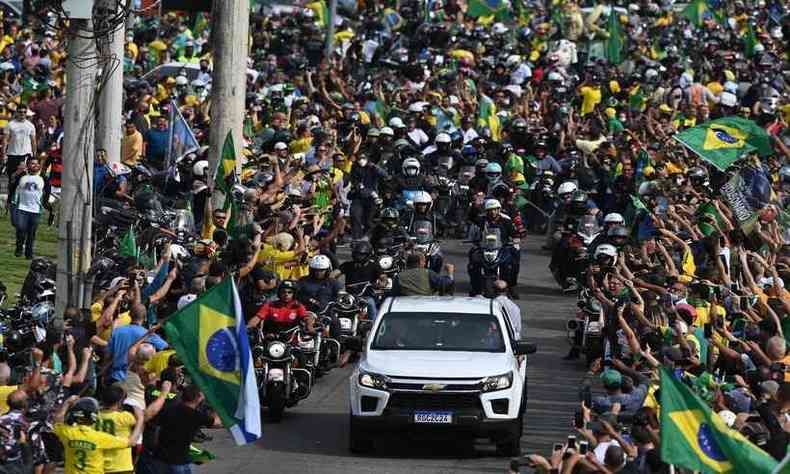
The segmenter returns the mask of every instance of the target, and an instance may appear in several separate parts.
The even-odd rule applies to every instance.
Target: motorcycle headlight
[[[386,271],[387,270],[391,269],[393,265],[393,258],[390,256],[382,256],[379,260],[379,264],[381,269]]]
[[[339,318],[338,321],[341,329],[346,330],[350,330],[352,327],[352,320],[348,318]]]
[[[512,371],[507,373],[500,375],[488,377],[482,380],[481,385],[481,390],[484,392],[489,392],[507,389],[512,385],[513,377]]]
[[[286,350],[286,345],[281,342],[274,342],[269,345],[268,350],[269,356],[273,358],[280,358],[285,354]]]
[[[365,372],[360,372],[359,377],[359,384],[366,387],[382,390],[386,390],[388,381],[387,377],[382,375],[373,373]]]

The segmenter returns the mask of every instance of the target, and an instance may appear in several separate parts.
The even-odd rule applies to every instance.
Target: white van
[[[510,319],[502,305],[491,299],[459,297],[398,297],[385,300],[364,345],[361,360],[350,378],[350,450],[357,452],[373,450],[376,434],[386,432],[408,433],[416,437],[456,437],[463,436],[490,438],[496,445],[498,453],[505,456],[519,455],[526,398],[526,355],[535,352],[535,346],[523,341],[516,341]]]

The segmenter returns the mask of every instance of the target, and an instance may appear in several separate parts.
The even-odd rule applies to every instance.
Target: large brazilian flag
[[[717,119],[683,131],[673,136],[673,138],[710,163],[720,170],[724,171],[746,153],[755,152],[761,156],[767,156],[773,153],[770,137],[767,132],[753,121],[739,117],[731,116]]]

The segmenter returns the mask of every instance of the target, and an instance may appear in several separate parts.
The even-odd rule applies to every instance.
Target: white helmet
[[[559,186],[557,192],[559,194],[570,194],[574,192],[578,189],[576,184],[575,183],[570,181],[566,181]]]
[[[393,117],[389,122],[389,126],[393,128],[394,129],[400,128],[404,128],[406,127],[402,119],[398,117]]]
[[[428,192],[424,191],[418,191],[413,198],[413,203],[415,206],[419,204],[427,204],[429,207],[432,203],[432,197]]]
[[[446,133],[440,133],[436,136],[435,140],[436,144],[444,143],[448,143],[448,144],[452,142],[450,135]]]
[[[390,127],[384,127],[379,130],[380,135],[381,135],[393,137],[394,135],[394,130]]]
[[[176,77],[176,85],[181,86],[185,86],[188,84],[188,80],[186,76],[180,75]]]
[[[327,256],[323,255],[316,255],[310,260],[309,265],[309,269],[320,270],[331,270],[332,265],[330,260]]]
[[[624,219],[622,215],[618,213],[608,213],[604,218],[604,224],[616,224],[620,225],[624,224]]]
[[[420,172],[421,165],[419,161],[415,158],[409,158],[403,161],[402,167],[403,173],[408,176],[417,176]],[[410,170],[415,172],[412,173],[411,174]]]
[[[617,249],[613,245],[609,244],[601,244],[595,249],[594,257],[596,260],[602,256],[610,257],[614,260],[611,264],[616,264],[617,254]]]
[[[206,160],[201,160],[194,163],[192,171],[194,177],[205,177],[210,163]]]
[[[409,110],[411,112],[420,112],[420,113],[424,111],[424,103],[422,102],[416,102],[411,104],[410,103]]]
[[[170,247],[170,258],[174,260],[177,259],[183,259],[189,257],[189,252],[182,246],[178,244],[172,244]]]
[[[497,209],[501,209],[501,203],[496,199],[487,199],[484,204],[484,210],[487,211]]]

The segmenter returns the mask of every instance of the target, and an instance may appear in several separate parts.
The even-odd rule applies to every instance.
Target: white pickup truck
[[[454,439],[462,436],[491,438],[501,456],[519,455],[526,401],[526,355],[535,352],[535,345],[515,339],[510,319],[502,305],[491,299],[459,297],[398,297],[385,300],[365,344],[360,343],[363,354],[359,363],[350,378],[350,448],[354,453],[375,449],[375,436],[386,432],[410,435],[414,437],[446,437]]]

